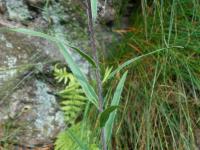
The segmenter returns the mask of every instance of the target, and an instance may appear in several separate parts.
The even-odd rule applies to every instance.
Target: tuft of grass
[[[200,127],[199,121],[200,111],[200,53],[199,49],[200,29],[198,25],[200,22],[200,4],[196,1],[185,0],[159,1],[153,0],[149,2],[142,0],[141,5],[137,10],[133,11],[131,26],[127,29],[115,29],[114,31],[121,34],[121,41],[112,45],[106,58],[105,65],[118,66],[127,60],[136,57],[152,52],[158,49],[167,48],[161,53],[157,53],[143,58],[128,66],[129,73],[123,94],[123,102],[121,111],[117,117],[118,122],[115,124],[112,139],[112,144],[110,144],[110,149],[133,149],[138,150],[143,149],[150,150],[154,149],[167,150],[175,149],[174,150],[188,149],[193,150],[197,148],[199,139],[197,135]],[[111,82],[107,87],[112,89]],[[182,49],[172,46],[180,46],[184,48]],[[116,83],[113,80],[113,85]]]

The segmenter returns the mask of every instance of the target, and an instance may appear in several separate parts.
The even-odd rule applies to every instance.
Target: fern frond
[[[62,110],[66,112],[69,111],[70,111],[70,115],[72,111],[74,113],[73,111],[76,110],[75,114],[76,113],[81,111],[81,108],[76,106],[66,107],[67,106],[63,107],[62,106]],[[69,114],[68,112],[67,114]],[[76,108],[75,109],[75,107],[76,107]]]
[[[67,69],[65,68],[58,68],[58,65],[55,65],[54,70],[54,74],[55,78],[59,83],[62,82],[64,83],[66,87],[62,90],[58,92],[59,97],[61,98],[60,101],[61,101],[60,104],[61,109],[64,113],[65,117],[65,121],[69,124],[74,124],[74,122],[78,116],[79,116],[81,111],[83,110],[84,106],[86,103],[87,99],[85,95],[83,90],[79,84],[77,80],[72,73],[67,72]]]
[[[112,70],[113,67],[109,67],[111,68],[107,67],[105,71],[105,73],[103,77],[102,83],[104,84],[108,79],[110,74],[111,74]]]
[[[82,150],[85,145],[89,150],[99,150],[99,149],[96,144],[90,144],[90,136],[91,132],[88,127],[89,126],[85,127],[82,123],[75,124],[76,119],[80,114],[85,106],[87,99],[85,95],[83,90],[74,76],[70,73],[66,71],[66,68],[58,68],[57,64],[54,68],[54,74],[55,78],[59,83],[63,83],[65,84],[65,88],[57,93],[61,99],[60,100],[60,107],[64,114],[65,121],[69,124],[71,124],[71,127],[65,131],[60,133],[57,137],[55,144],[55,150]]]
[[[73,101],[75,102],[69,101],[63,101],[62,100],[61,105],[71,105],[78,106],[85,105],[85,102],[83,101]]]
[[[74,125],[66,130],[60,133],[57,137],[55,144],[55,150],[82,150],[84,146],[85,147],[90,150],[100,150],[96,144],[90,142],[91,130],[90,132],[89,128],[80,123],[79,123],[75,125]]]
[[[57,137],[57,139],[55,143],[55,150],[68,150],[72,149],[76,150],[78,148],[77,144],[76,146],[74,141],[73,143],[73,140],[68,136],[67,131],[63,131],[65,132],[61,132]],[[69,128],[68,130],[70,130]]]
[[[63,84],[67,84],[68,80],[72,77],[71,76],[66,70],[66,67],[62,68],[58,68],[58,64],[57,63],[54,67],[54,73],[55,79],[56,79],[58,83],[63,82],[65,83]]]

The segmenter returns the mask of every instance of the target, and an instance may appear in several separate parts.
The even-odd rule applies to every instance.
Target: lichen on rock
[[[16,130],[21,130],[15,136],[15,140],[20,143],[22,142],[26,145],[34,145],[51,142],[51,141],[64,126],[64,118],[62,112],[58,108],[58,104],[54,95],[47,94],[50,91],[55,91],[57,87],[52,87],[47,81],[43,80],[39,80],[35,74],[34,76],[35,71],[34,70],[36,64],[43,64],[51,60],[52,61],[56,60],[55,56],[52,52],[56,50],[55,47],[48,43],[48,50],[43,48],[48,42],[41,42],[42,40],[38,43],[38,39],[29,37],[28,36],[14,33],[2,33],[0,40],[0,94],[0,120],[1,124],[7,122],[11,119],[12,120],[16,120],[14,126]],[[6,46],[9,42],[11,46]]]
[[[6,6],[9,18],[9,19],[19,21],[24,21],[31,18],[31,16],[28,10],[28,9],[27,5],[24,5],[23,0],[6,0]]]
[[[62,112],[57,108],[59,107],[57,102],[55,96],[48,94],[49,93],[47,92],[52,90],[51,86],[44,82],[43,81],[31,79],[30,81],[25,83],[22,87],[15,91],[10,97],[10,102],[9,107],[8,116],[14,119],[20,120],[23,124],[18,124],[17,123],[16,128],[22,126],[24,123],[26,126],[26,128],[16,136],[18,142],[20,143],[24,143],[24,145],[37,145],[39,144],[52,142],[52,141],[60,130],[61,130],[65,127],[64,118]]]

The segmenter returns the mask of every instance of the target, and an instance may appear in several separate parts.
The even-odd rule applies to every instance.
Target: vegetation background
[[[15,31],[45,38],[55,42],[60,49],[66,60],[74,76],[70,77],[69,72],[61,67],[54,70],[55,78],[65,86],[68,80],[73,81],[74,91],[60,91],[59,95],[64,105],[61,105],[62,110],[72,117],[66,119],[70,129],[60,133],[55,141],[55,149],[59,150],[76,149],[83,149],[141,150],[191,150],[200,149],[200,117],[200,49],[199,51],[200,30],[199,26],[200,20],[200,5],[198,0],[126,0],[120,1],[114,0],[113,2],[116,13],[115,15],[116,19],[111,21],[101,21],[105,26],[109,26],[109,30],[118,35],[118,40],[114,41],[103,49],[97,49],[99,58],[93,56],[94,59],[85,54],[81,54],[92,65],[97,65],[97,70],[99,74],[95,80],[87,81],[84,74],[82,74],[66,52],[64,42],[42,33],[28,30],[14,29]],[[101,77],[102,86],[102,93],[98,94],[94,94],[90,87],[94,87],[98,85],[97,80]],[[101,136],[106,128],[113,131],[110,138]],[[71,111],[78,114],[69,113],[69,101],[71,105],[81,107],[81,110],[75,109],[70,106]],[[97,4],[93,4],[93,16],[97,15],[98,22]],[[75,93],[80,97],[75,99],[80,99],[83,101],[74,101],[70,96]],[[99,96],[103,96],[104,100],[102,108],[98,103]],[[111,119],[113,127],[107,125]],[[98,40],[98,35],[93,38]],[[101,146],[106,143],[106,148]],[[98,87],[94,91],[98,93]],[[105,6],[109,5],[105,2]],[[114,100],[117,103],[113,104]],[[80,54],[81,52],[76,49]]]

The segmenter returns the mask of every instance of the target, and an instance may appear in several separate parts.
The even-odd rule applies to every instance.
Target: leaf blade
[[[111,106],[115,106],[120,104],[119,103],[121,95],[124,85],[128,72],[127,70],[123,75],[118,84],[113,97],[111,104]],[[106,139],[107,143],[109,141],[111,137],[112,131],[113,126],[115,117],[116,115],[116,111],[114,112],[112,112],[109,117],[108,121],[106,122],[105,129],[106,135]]]
[[[26,34],[32,36],[40,37],[51,41],[56,42],[57,40],[56,38],[52,36],[41,32],[35,31],[29,29],[21,28],[10,28],[4,27],[0,29],[0,32],[4,32],[9,31],[21,33]],[[75,47],[70,45],[67,43],[63,41],[61,42],[63,42],[69,47],[77,52],[86,60],[94,67],[96,68],[96,64],[94,60],[87,54],[79,49]]]
[[[118,106],[112,106],[108,108],[101,113],[100,118],[100,126],[101,128],[105,126],[105,124],[109,118],[109,117],[112,112],[118,108]]]
[[[73,49],[77,52],[84,58],[95,68],[97,67],[96,63],[95,62],[92,57],[91,57],[79,49],[75,47],[71,46],[68,46]]]
[[[118,68],[111,72],[108,78],[107,77],[108,80],[114,77],[116,73],[117,73],[122,70],[122,69],[126,67],[132,63],[133,63],[138,60],[142,59],[144,57],[152,55],[158,53],[167,49],[174,48],[181,48],[181,49],[185,47],[179,46],[173,46],[171,47],[158,49],[149,53],[136,57],[129,60],[120,65]]]
[[[91,0],[91,4],[92,14],[93,21],[96,21],[97,15],[97,5],[98,1],[96,0]]]
[[[60,51],[63,56],[64,56],[65,60],[69,66],[73,73],[75,77],[76,77],[80,84],[83,89],[84,93],[85,93],[89,100],[90,101],[98,108],[98,104],[97,100],[98,98],[94,90],[90,85],[87,80],[85,76],[81,71],[73,60],[70,56],[70,55],[67,51],[66,45],[61,43],[62,42],[57,42],[57,46],[58,46]]]

